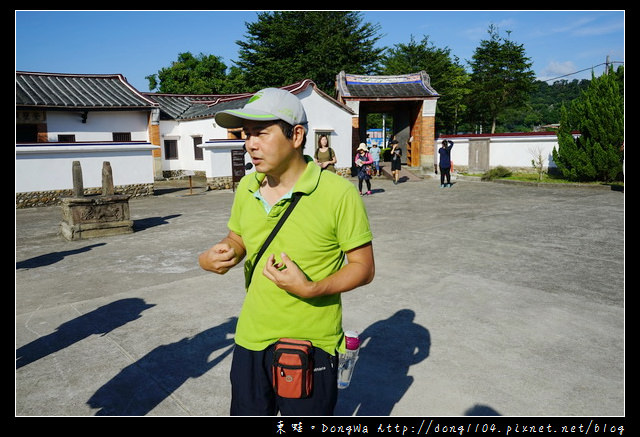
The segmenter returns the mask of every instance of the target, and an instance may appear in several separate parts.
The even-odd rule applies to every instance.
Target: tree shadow
[[[38,256],[22,261],[16,263],[16,269],[29,269],[51,265],[63,260],[66,256],[74,255],[89,251],[96,247],[105,245],[107,243],[97,243],[80,248],[71,250],[55,252]]]
[[[431,343],[429,331],[424,327],[413,322],[415,314],[412,310],[404,309],[397,312],[388,319],[379,321],[366,328],[360,336],[361,348],[350,386],[346,389],[339,390],[338,399],[334,413],[341,416],[389,416],[394,406],[405,394],[413,382],[413,377],[408,374],[409,368],[428,357]]]
[[[98,334],[106,335],[114,329],[141,317],[141,312],[156,305],[146,304],[142,298],[129,298],[112,302],[74,319],[59,326],[53,333],[40,337],[16,350],[16,370],[24,366],[65,348],[91,335]]]
[[[104,385],[86,403],[93,408],[99,408],[96,416],[142,416],[148,413],[189,379],[201,376],[219,363],[233,351],[234,340],[226,335],[235,333],[237,317],[232,317],[222,324],[208,329],[190,338],[184,338],[177,342],[157,347],[139,360],[126,367]],[[222,350],[215,358],[210,359],[211,353]]]

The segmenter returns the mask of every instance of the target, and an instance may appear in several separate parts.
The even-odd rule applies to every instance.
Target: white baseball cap
[[[286,90],[275,88],[266,88],[255,93],[243,108],[239,109],[226,110],[216,113],[215,120],[218,125],[225,128],[237,128],[242,127],[243,120],[266,121],[282,120],[292,125],[303,125],[306,131],[307,120],[304,108],[300,100],[293,94]]]

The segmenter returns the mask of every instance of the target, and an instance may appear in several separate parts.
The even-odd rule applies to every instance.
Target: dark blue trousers
[[[451,168],[449,163],[449,166],[440,166],[440,174],[441,184],[445,184],[445,177],[446,179],[446,183],[450,185],[450,170]]]
[[[234,349],[230,375],[232,388],[230,415],[235,416],[274,416],[278,414],[285,416],[332,416],[337,400],[337,378],[338,356],[329,354],[319,348],[313,347],[312,357],[314,365],[313,380],[313,386],[311,396],[301,399],[295,399],[283,398],[275,394],[272,384],[272,371],[273,345],[262,351],[251,351],[236,344]]]

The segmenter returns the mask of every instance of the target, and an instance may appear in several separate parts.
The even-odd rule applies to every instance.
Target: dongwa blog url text
[[[591,435],[611,434],[624,435],[624,426],[619,422],[613,421],[608,423],[591,420],[585,423],[577,422],[569,424],[555,423],[542,424],[541,422],[530,424],[518,422],[510,423],[499,422],[495,423],[467,423],[440,421],[431,419],[416,422],[412,425],[395,423],[331,423],[331,424],[299,421],[290,425],[282,420],[277,422],[277,434],[285,434],[288,432],[301,433],[338,434],[344,436],[379,433],[383,433],[399,435],[434,435],[447,434],[451,435],[478,434],[494,434],[509,436],[519,436],[524,433],[547,434],[565,433]]]

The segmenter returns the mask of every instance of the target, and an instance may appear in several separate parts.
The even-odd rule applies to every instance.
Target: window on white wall
[[[194,156],[195,160],[203,160],[203,149],[197,146],[203,143],[202,138],[201,136],[194,136],[193,138],[193,142]]]
[[[178,159],[178,144],[177,140],[173,139],[168,139],[170,140],[164,140],[164,149],[165,159],[169,160],[172,159]]]
[[[58,134],[58,141],[61,142],[67,142],[67,143],[71,142],[75,142],[75,134]]]
[[[116,142],[131,142],[131,132],[114,132],[112,133],[113,141]]]

